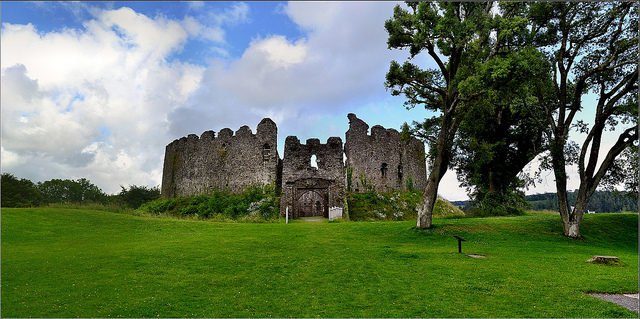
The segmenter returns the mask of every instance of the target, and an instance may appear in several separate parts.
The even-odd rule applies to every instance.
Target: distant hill
[[[588,206],[588,210],[600,212],[638,211],[638,198],[630,196],[626,193],[607,191],[596,191],[591,198]],[[557,210],[557,200],[556,193],[545,193],[543,194],[526,195],[525,199],[533,210]],[[470,201],[453,201],[452,203],[457,206],[463,208],[467,206]],[[568,194],[570,203],[574,203],[576,196],[576,192],[569,192]]]

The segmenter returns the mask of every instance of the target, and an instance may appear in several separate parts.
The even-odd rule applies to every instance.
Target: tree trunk
[[[563,227],[563,232],[565,236],[572,238],[580,238],[579,225],[581,218],[581,213],[579,219],[575,213],[577,206],[572,211],[570,208],[567,191],[567,177],[565,165],[566,163],[564,155],[564,143],[561,141],[556,141],[551,150],[552,162],[556,186],[557,190],[558,210],[561,216]],[[584,207],[582,209],[584,212]]]
[[[442,177],[446,172],[449,162],[449,155],[450,151],[447,147],[450,133],[447,129],[442,129],[439,135],[435,153],[433,165],[430,172],[425,189],[423,202],[418,211],[417,222],[416,227],[424,229],[432,227],[432,219],[433,209],[436,202],[439,185]]]
[[[570,222],[564,224],[564,235],[570,238],[577,239],[581,237],[579,229],[580,224],[579,221],[568,221]],[[572,216],[574,216],[573,213]]]
[[[433,209],[435,205],[437,198],[437,192],[439,181],[435,181],[431,176],[436,172],[432,172],[428,180],[427,185],[425,189],[423,203],[418,211],[417,225],[415,226],[418,228],[430,228],[432,225],[432,219]]]

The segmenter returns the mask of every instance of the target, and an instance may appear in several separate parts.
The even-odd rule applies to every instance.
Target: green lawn
[[[638,288],[638,214],[586,215],[583,227],[584,241],[563,239],[558,215],[543,214],[500,218],[437,219],[432,231],[414,231],[412,222],[369,222],[266,224],[219,223],[133,216],[97,211],[49,208],[45,209],[2,209],[2,317],[409,317],[638,317],[634,313],[615,305],[587,296],[585,292],[635,292]],[[623,266],[594,265],[584,262],[593,255],[615,255],[621,258]],[[487,255],[487,259],[475,259],[456,253],[455,233],[469,240],[463,245],[465,252]]]

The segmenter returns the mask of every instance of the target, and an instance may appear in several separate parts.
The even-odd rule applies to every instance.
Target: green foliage
[[[467,91],[460,90],[460,86],[470,76],[474,74],[474,69],[489,56],[490,46],[486,44],[490,39],[491,16],[488,3],[478,2],[406,2],[406,7],[398,5],[394,9],[393,16],[384,23],[389,36],[387,43],[389,49],[409,50],[409,58],[403,62],[391,61],[385,80],[385,85],[393,96],[405,96],[404,106],[409,109],[418,106],[434,111],[435,115],[420,122],[417,136],[422,138],[430,144],[429,153],[430,158],[439,157],[446,168],[451,150],[451,143],[458,127],[454,122],[458,116],[464,113],[466,96]],[[420,54],[427,56],[436,63],[432,63],[436,67],[423,69],[412,61]],[[446,143],[437,144],[438,138]]]
[[[406,220],[415,219],[417,215],[417,208],[420,204],[422,198],[420,192],[400,192],[380,193],[373,191],[358,193],[352,193],[348,194],[348,200],[350,219],[354,221],[369,220]]]
[[[412,177],[408,177],[406,180],[405,185],[406,189],[411,191],[415,190],[414,185],[413,179]]]
[[[2,209],[2,318],[42,317],[46,318],[95,317],[105,318],[206,317],[350,317],[369,318],[432,317],[585,318],[638,317],[635,313],[588,296],[584,292],[624,293],[638,290],[638,214],[585,215],[583,241],[564,239],[557,214],[534,214],[505,218],[436,219],[433,230],[414,231],[415,221],[397,222],[272,223],[268,224],[196,222],[173,219],[162,219],[92,211],[43,208]],[[606,254],[619,256],[624,266],[608,267],[586,263],[591,256]],[[463,252],[486,255],[486,259],[474,259],[458,253],[454,235],[464,236]],[[416,279],[422,270],[428,271],[420,281]]]
[[[481,197],[477,197],[466,211],[468,215],[476,217],[499,216],[513,216],[524,215],[527,208],[529,208],[528,203],[525,201],[523,192],[513,191],[512,192],[500,193],[486,193]]]
[[[586,209],[596,212],[612,212],[633,211],[638,212],[638,192],[633,192],[629,193],[616,191],[597,191],[592,195]],[[558,211],[557,193],[546,193],[542,194],[529,195],[525,197],[533,210],[549,210]],[[577,196],[577,192],[573,191],[567,192],[569,204],[574,206]]]
[[[107,195],[97,186],[87,179],[81,178],[76,180],[62,179],[54,179],[35,184],[27,179],[18,179],[13,175],[6,173],[2,175],[2,207],[19,207],[44,206],[66,208],[80,208],[123,212],[129,209],[138,207],[148,201],[159,198],[160,192],[159,187],[152,187],[131,185],[127,188],[123,187],[120,193],[116,195]]]
[[[411,139],[412,135],[410,127],[407,122],[404,122],[401,127],[400,138],[401,141],[405,142],[409,142]]]
[[[43,203],[107,203],[107,195],[98,187],[85,178],[82,178],[77,180],[61,179],[54,179],[36,184],[38,189],[42,195],[43,199]]]
[[[230,219],[248,221],[260,221],[277,219],[279,215],[279,199],[276,195],[275,186],[253,186],[240,193],[234,193],[227,191],[217,190],[205,195],[199,195],[187,197],[167,198],[157,199],[144,204],[139,209],[139,211],[155,215],[166,215],[178,217],[194,217],[207,219],[224,217]]]
[[[347,192],[351,192],[352,191],[353,175],[353,169],[351,166],[347,166],[346,169],[346,188]]]
[[[0,178],[1,182],[0,188],[1,192],[0,197],[2,207],[31,207],[41,205],[42,197],[35,184],[27,179],[17,179],[14,175],[7,173],[3,173]]]
[[[2,207],[25,207],[56,203],[72,203],[81,204],[92,203],[106,204],[110,198],[98,187],[85,178],[81,178],[77,180],[61,179],[54,179],[35,184],[29,180],[25,179],[19,179],[11,174],[6,173],[2,175]]]
[[[525,185],[525,181],[519,177],[519,173],[534,157],[544,151],[544,134],[547,129],[542,103],[548,103],[548,98],[538,100],[536,96],[543,96],[552,90],[550,74],[550,67],[543,54],[534,48],[524,47],[497,55],[479,67],[477,73],[468,79],[463,89],[475,92],[478,98],[468,101],[468,109],[462,119],[456,142],[456,153],[454,161],[458,176],[462,181],[462,185],[470,191],[472,199],[477,202],[476,206],[484,213],[502,215],[514,213],[524,207],[514,206],[523,203],[522,197],[517,190]]]
[[[131,208],[135,209],[139,208],[142,204],[160,198],[160,191],[159,187],[138,186],[134,185],[131,185],[127,188],[121,186],[121,191],[118,195],[118,198],[127,206]]]
[[[416,218],[418,209],[421,204],[423,199],[421,190],[410,190],[408,191],[395,191],[382,193],[371,191],[360,193],[351,193],[347,195],[350,219],[356,221],[371,220],[411,220]],[[465,216],[463,211],[439,196],[435,205],[433,214],[437,217],[442,217]]]
[[[640,188],[639,184],[640,176],[640,156],[638,150],[637,140],[636,143],[628,146],[612,164],[612,166],[604,177],[601,183],[602,188],[611,191],[615,191],[619,185],[624,185],[624,192],[631,198],[637,200],[640,193]]]

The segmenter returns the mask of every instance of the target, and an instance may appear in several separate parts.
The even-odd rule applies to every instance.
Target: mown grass
[[[638,290],[638,214],[586,215],[583,227],[584,241],[563,238],[558,215],[530,214],[525,216],[493,218],[436,219],[434,230],[422,231],[412,229],[413,222],[365,222],[268,224],[222,223],[145,217],[86,210],[35,208],[33,209],[2,209],[2,317],[393,317],[638,317],[634,313],[616,305],[587,296],[585,292],[632,292]],[[601,266],[584,262],[592,255],[615,255],[621,258],[622,266]],[[475,259],[456,253],[455,234],[465,237],[464,252],[486,255],[487,259]]]

